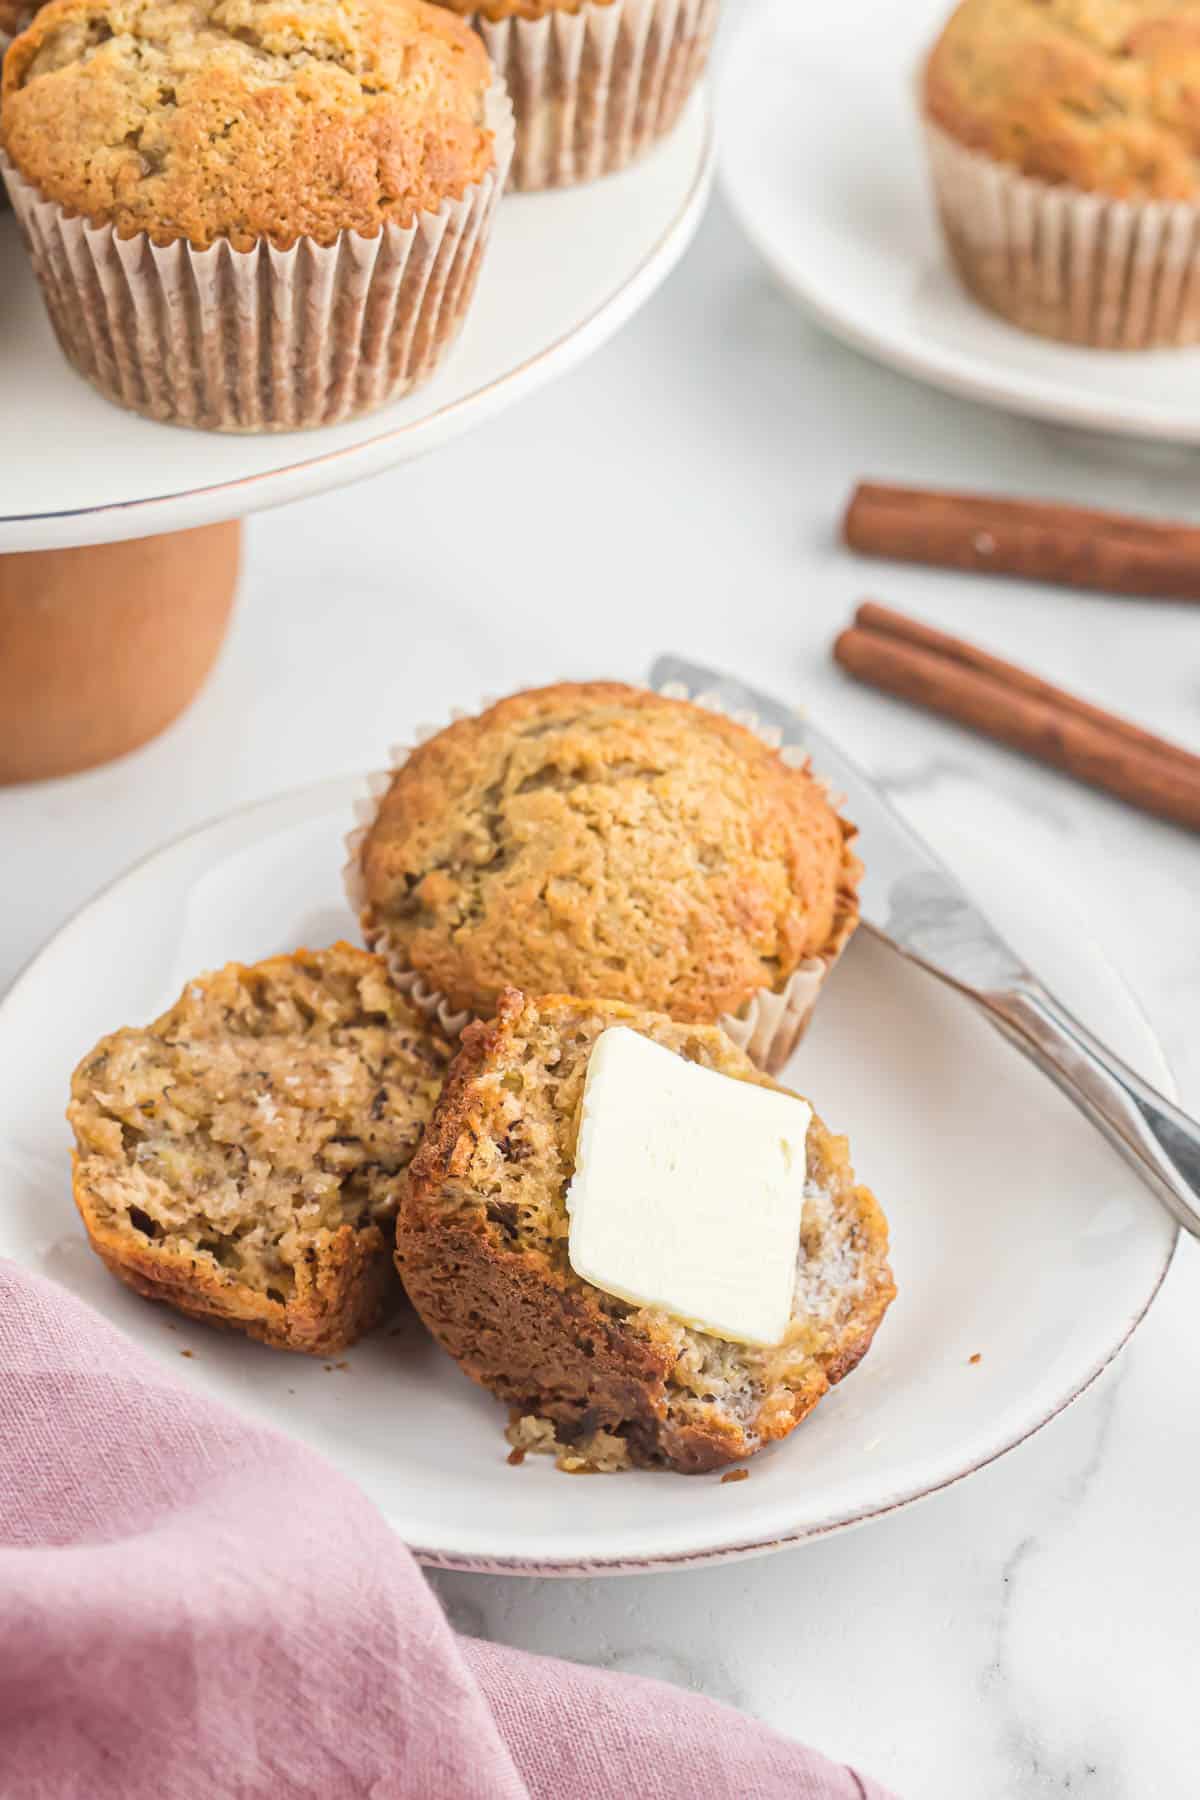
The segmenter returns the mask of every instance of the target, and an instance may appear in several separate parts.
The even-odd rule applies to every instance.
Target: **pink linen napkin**
[[[343,1800],[630,1800],[888,1800],[880,1787],[723,1707],[649,1680],[608,1674],[454,1636],[415,1562],[365,1496],[309,1450],[182,1389],[167,1371],[67,1293],[0,1261],[0,1792],[6,1800]]]

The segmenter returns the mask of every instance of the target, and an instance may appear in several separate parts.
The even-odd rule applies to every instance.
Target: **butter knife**
[[[800,748],[811,757],[815,771],[846,799],[846,812],[860,828],[858,844],[866,870],[860,893],[862,924],[898,952],[978,1005],[993,1026],[1052,1080],[1106,1137],[1179,1223],[1200,1238],[1200,1125],[1145,1081],[1106,1046],[1055,997],[993,927],[953,875],[836,745],[788,706],[728,676],[669,654],[654,662],[650,681],[657,690],[676,688],[734,715],[750,715],[779,734],[781,745]]]

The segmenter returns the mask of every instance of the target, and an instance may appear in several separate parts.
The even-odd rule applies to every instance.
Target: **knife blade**
[[[856,824],[865,872],[860,888],[861,919],[906,955],[956,985],[984,994],[1030,980],[1031,973],[948,869],[893,808],[867,776],[823,733],[785,704],[736,680],[669,654],[657,659],[650,674],[654,688],[677,688],[733,714],[752,715],[778,733],[782,746],[801,748],[811,757],[814,769],[840,799],[839,807]]]
[[[835,789],[860,832],[857,844],[866,867],[859,894],[863,924],[895,949],[973,1001],[999,1033],[1050,1078],[1111,1143],[1168,1212],[1192,1234],[1200,1238],[1200,1125],[1140,1077],[1058,1001],[1006,942],[948,868],[894,810],[872,781],[827,737],[783,703],[731,677],[673,655],[660,656],[652,666],[651,685],[735,715],[750,716],[778,735],[782,748],[809,756],[815,773]]]

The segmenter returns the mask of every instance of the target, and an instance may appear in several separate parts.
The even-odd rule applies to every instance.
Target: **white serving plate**
[[[11,213],[0,216],[0,386],[8,428],[0,436],[0,553],[104,542],[198,526],[311,495],[370,475],[436,448],[580,362],[627,322],[672,270],[697,228],[711,185],[713,153],[708,97],[699,91],[673,134],[630,169],[592,184],[559,192],[504,197],[464,334],[436,378],[411,396],[353,423],[306,432],[259,436],[222,435],[160,425],[112,406],[70,369],[56,346]]]
[[[0,1007],[0,1252],[72,1289],[168,1365],[180,1380],[307,1441],[360,1484],[423,1560],[448,1567],[538,1573],[582,1573],[670,1567],[777,1548],[873,1518],[945,1487],[1016,1445],[1078,1396],[1123,1345],[1153,1300],[1171,1256],[1176,1230],[1101,1138],[961,1001],[861,933],[831,981],[814,1027],[787,1074],[834,1127],[849,1131],[860,1175],[875,1187],[890,1217],[899,1294],[865,1363],[787,1441],[752,1460],[747,1482],[643,1472],[574,1480],[540,1457],[509,1467],[502,1407],[468,1381],[410,1318],[394,1336],[384,1329],[350,1352],[343,1372],[184,1320],[120,1287],[88,1249],[70,1197],[64,1108],[72,1066],[107,1029],[155,1016],[198,970],[354,933],[341,885],[342,841],[360,783],[341,778],[236,813],[151,856],[88,905],[33,962]],[[1018,947],[1100,1034],[1162,1087],[1171,1077],[1144,1020],[1067,905],[987,841],[963,838],[939,845]]]
[[[720,95],[722,188],[751,240],[785,287],[834,335],[912,376],[1002,408],[1065,424],[1171,442],[1200,443],[1200,349],[1106,353],[1063,345],[1022,332],[983,310],[957,284],[938,232],[917,129],[916,70],[951,9],[949,0],[848,0],[833,30],[828,9],[791,0],[751,0],[727,53]]]

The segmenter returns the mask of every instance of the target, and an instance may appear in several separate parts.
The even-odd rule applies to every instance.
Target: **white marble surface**
[[[132,859],[204,818],[283,787],[371,764],[415,723],[483,694],[566,674],[641,677],[652,654],[669,645],[726,665],[809,705],[936,838],[939,821],[963,816],[1000,837],[1036,887],[1042,870],[1072,890],[1148,1010],[1192,1106],[1200,1109],[1200,842],[843,681],[828,661],[831,638],[864,592],[956,627],[1200,749],[1200,657],[1194,608],[1110,600],[854,562],[835,546],[834,523],[852,480],[861,474],[949,481],[1195,515],[1198,457],[1088,441],[949,401],[875,368],[820,336],[775,293],[717,204],[680,273],[623,337],[570,379],[430,461],[251,523],[243,596],[228,650],[199,704],[157,744],[103,772],[0,795],[0,987],[65,914]],[[733,1702],[878,1774],[911,1800],[1028,1800],[1062,1793],[1094,1800],[1169,1800],[1197,1793],[1200,1735],[1195,1676],[1200,1638],[1200,1267],[1188,1242],[1151,1317],[1115,1370],[1062,1418],[1001,1463],[909,1513],[766,1561],[645,1578],[549,1582],[442,1575],[436,1587],[463,1629],[617,1668],[654,1673]]]

